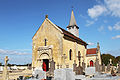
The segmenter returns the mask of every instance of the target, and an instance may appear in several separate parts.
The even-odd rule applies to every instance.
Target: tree
[[[0,63],[0,67],[2,65],[1,61]]]
[[[117,64],[120,60],[120,56],[117,56],[116,58]]]
[[[101,55],[102,61],[102,65],[104,63],[106,65],[110,63],[110,61],[109,63],[110,59],[112,59],[112,63],[115,67],[117,63],[115,56],[113,56],[110,54],[103,54]]]

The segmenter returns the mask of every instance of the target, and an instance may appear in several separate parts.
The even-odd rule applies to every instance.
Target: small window
[[[47,46],[47,39],[44,39],[45,43],[44,45]]]
[[[69,55],[69,60],[72,60],[72,50],[70,48]]]

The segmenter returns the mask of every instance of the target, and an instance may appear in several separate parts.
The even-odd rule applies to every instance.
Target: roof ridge
[[[66,34],[66,35],[71,34],[69,35],[71,37],[73,36],[74,38],[75,39],[78,40],[79,39],[81,42],[85,43],[87,45],[89,45],[84,41],[83,40],[57,25],[55,25],[63,31],[64,34]],[[66,31],[67,33],[65,33]],[[67,33],[69,33],[67,34]],[[70,35],[71,35],[71,36]]]

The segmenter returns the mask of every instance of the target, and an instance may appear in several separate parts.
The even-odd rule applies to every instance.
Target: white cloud
[[[27,53],[27,52],[24,52],[24,50],[23,51],[20,51],[20,52],[16,50],[3,50],[3,49],[0,49],[0,54],[3,54],[3,55],[28,55],[32,53]],[[25,50],[26,50],[26,49]]]
[[[88,26],[86,27],[93,25],[98,19],[96,17],[96,19],[89,21],[91,20],[86,20],[86,25],[84,26]]]
[[[91,46],[95,44],[91,42],[88,42],[88,46],[89,45]]]
[[[116,30],[120,30],[120,22],[118,22],[112,27]]]
[[[108,28],[111,32],[113,28],[110,26],[108,26]]]
[[[113,16],[120,17],[120,0],[104,0],[104,2],[106,6],[106,7],[111,14]]]
[[[113,26],[108,26],[108,28],[111,32],[114,28],[114,30],[120,30],[120,21],[118,22],[112,27]]]
[[[95,21],[91,21],[87,20],[86,22],[87,22],[86,26],[90,26],[95,23]]]
[[[98,5],[94,5],[93,8],[88,9],[88,15],[92,18],[96,18],[104,14],[105,12],[105,15],[108,15],[108,12],[111,16],[120,17],[120,0],[104,0],[104,1],[103,5],[99,4]],[[100,0],[98,0],[97,0],[97,3],[99,1],[101,4]]]
[[[107,11],[107,9],[102,5],[96,5],[92,8],[88,9],[88,15],[92,18],[97,18],[97,17],[102,15],[103,13]]]
[[[99,32],[100,30],[100,32],[104,30],[104,26],[100,26],[98,29]]]
[[[115,36],[111,38],[113,39],[119,39],[120,37],[120,35]]]

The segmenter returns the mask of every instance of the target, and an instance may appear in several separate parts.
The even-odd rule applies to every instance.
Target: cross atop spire
[[[76,23],[75,17],[73,11],[72,9],[70,21],[69,23],[69,27],[70,26],[78,25]]]

